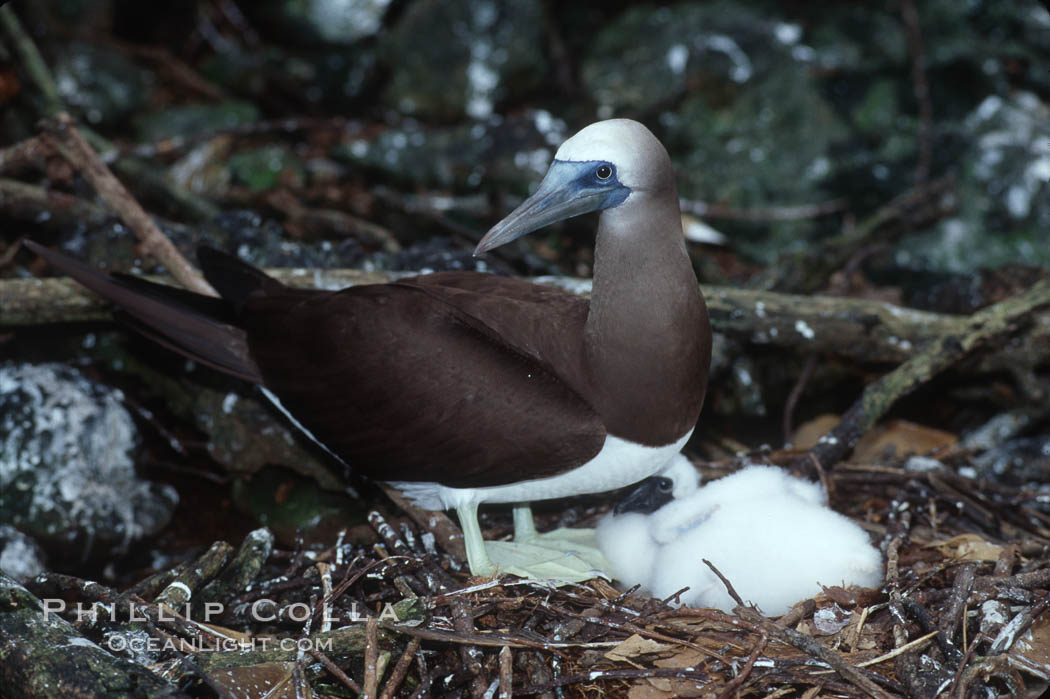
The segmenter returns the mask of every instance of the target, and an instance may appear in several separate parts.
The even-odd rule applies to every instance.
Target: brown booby
[[[198,252],[200,267],[221,298],[207,297],[121,275],[105,275],[69,257],[30,243],[30,247],[57,268],[118,305],[142,333],[187,357],[256,384],[299,428],[334,456],[366,477],[390,482],[425,509],[457,509],[473,574],[505,573],[582,580],[603,562],[585,536],[536,535],[527,502],[617,489],[665,470],[693,432],[705,397],[712,337],[706,308],[684,242],[677,194],[668,153],[647,128],[632,120],[616,119],[594,123],[564,142],[536,192],[484,236],[474,254],[483,253],[551,223],[599,210],[591,300],[547,286],[477,272],[445,272],[335,291],[291,289],[232,256],[205,247]],[[514,503],[515,542],[484,542],[477,520],[478,503]]]

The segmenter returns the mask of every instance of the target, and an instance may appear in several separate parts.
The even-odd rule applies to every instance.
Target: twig
[[[461,661],[472,676],[472,690],[475,697],[485,693],[488,683],[480,658],[481,654],[477,648],[468,644],[461,644],[458,649]],[[459,634],[473,635],[476,631],[471,614],[467,608],[465,599],[461,597],[454,597],[451,602],[453,625]]]
[[[919,637],[889,652],[877,657],[857,664],[856,667],[860,668],[867,667],[881,663],[894,658],[906,652],[919,649],[920,645],[923,647],[938,635],[939,631],[932,631],[927,634]]]
[[[744,666],[738,674],[724,686],[722,690],[718,695],[717,699],[729,699],[735,695],[737,691],[748,678],[759,655],[766,646],[769,638],[764,632],[755,645],[753,650]]]
[[[977,567],[975,563],[968,563],[961,566],[956,574],[952,589],[949,603],[942,615],[939,629],[947,643],[954,644],[954,636],[961,619],[965,627],[964,610],[974,583]]]
[[[798,603],[784,615],[777,619],[777,623],[782,626],[788,628],[793,628],[804,618],[811,617],[814,613],[816,609],[816,602],[811,598]]]
[[[790,443],[793,430],[793,416],[796,405],[817,364],[818,353],[811,353],[807,359],[805,364],[789,394],[785,404],[782,421],[782,430],[784,444]]]
[[[174,135],[153,143],[125,145],[122,154],[148,158],[159,156],[172,156],[199,143],[221,136],[253,136],[273,134],[293,135],[305,131],[346,131],[349,137],[357,133],[362,129],[357,123],[349,121],[344,117],[296,117],[261,121],[244,124],[218,127],[187,134]]]
[[[360,685],[349,676],[329,658],[317,648],[312,647],[307,650],[307,653],[317,660],[334,676],[345,686],[357,694],[361,694],[362,690]]]
[[[622,680],[652,678],[676,679],[687,680],[695,682],[706,682],[711,678],[705,673],[695,669],[675,668],[640,668],[631,669],[597,670],[585,673],[566,676],[541,683],[515,689],[514,696],[528,696],[542,694],[563,686],[586,683],[590,684],[603,680]]]
[[[314,565],[319,572],[322,588],[319,603],[322,609],[322,621],[321,632],[326,632],[331,630],[331,626],[332,620],[327,608],[325,600],[330,599],[332,594],[332,582],[331,567],[328,563],[322,562],[318,562]]]
[[[103,163],[95,152],[79,133],[71,117],[63,113],[45,124],[46,138],[94,187],[103,200],[118,214],[142,242],[147,252],[153,255],[167,267],[175,278],[187,289],[211,296],[217,295],[200,274],[182,255],[160,230],[149,216]]]
[[[189,567],[163,590],[157,597],[155,601],[156,605],[165,605],[172,608],[180,608],[190,600],[193,592],[219,573],[233,552],[233,546],[223,541],[216,542]]]
[[[394,233],[384,227],[340,210],[323,208],[315,208],[304,206],[295,195],[285,190],[277,190],[265,197],[268,204],[286,216],[286,225],[291,232],[302,236],[309,233],[353,237],[366,244],[378,247],[386,252],[395,253],[401,249]]]
[[[430,687],[433,682],[434,672],[429,671],[426,664],[425,657],[422,653],[417,656],[417,663],[419,667],[419,671],[420,683],[416,690],[411,694],[411,699],[418,699],[423,696],[429,696]]]
[[[415,505],[395,489],[385,484],[379,485],[392,501],[425,531],[431,532],[434,536],[438,545],[448,553],[462,562],[466,562],[466,554],[461,530],[445,513],[423,510]]]
[[[378,687],[378,654],[379,650],[378,639],[378,618],[370,615],[366,622],[366,642],[364,662],[364,678],[361,697],[365,699],[376,699]]]
[[[7,216],[21,220],[30,221],[39,226],[46,227],[65,228],[77,225],[98,226],[110,219],[112,215],[103,207],[89,201],[58,191],[24,183],[13,179],[0,178],[0,210]]]
[[[716,566],[706,559],[702,559],[703,563],[707,565],[722,582],[731,598],[740,606],[744,606],[744,602],[739,595],[729,580],[720,572]]]
[[[512,652],[509,646],[504,646],[499,653],[499,699],[510,699],[513,695],[513,659]]]
[[[0,150],[0,173],[21,168],[32,163],[40,163],[53,153],[52,149],[48,146],[40,136],[34,136]]]
[[[961,680],[978,644],[982,640],[982,634],[977,634],[968,647],[959,664],[951,684],[947,689],[946,696],[950,699],[961,699],[959,691]]]
[[[44,110],[45,115],[55,115],[65,108],[53,76],[50,70],[32,39],[22,26],[12,6],[0,7],[0,25],[9,38],[20,63],[43,98]]]
[[[420,638],[412,638],[398,659],[380,695],[380,699],[392,699],[402,683],[412,662],[420,648]]]

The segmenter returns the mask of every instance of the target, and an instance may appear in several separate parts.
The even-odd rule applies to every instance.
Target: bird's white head
[[[660,192],[673,187],[673,176],[669,158],[661,143],[643,124],[627,119],[612,119],[591,124],[563,143],[548,171],[535,193],[489,231],[476,248],[475,254],[487,251],[546,225],[585,213],[615,208],[622,205],[636,194]]]
[[[555,154],[555,162],[590,163],[595,165],[595,175],[601,177],[597,170],[603,164],[613,169],[610,179],[614,178],[618,183],[632,192],[650,191],[666,186],[671,170],[669,157],[664,147],[648,128],[636,121],[628,119],[610,119],[589,125],[564,142]]]

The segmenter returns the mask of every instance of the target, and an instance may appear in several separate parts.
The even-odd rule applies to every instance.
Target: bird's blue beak
[[[598,161],[579,162],[555,160],[552,164],[536,191],[511,213],[489,230],[476,247],[474,255],[486,252],[550,224],[579,215],[615,206],[623,202],[630,193],[630,189],[619,183],[611,164]],[[600,177],[607,172],[612,173],[606,177]]]

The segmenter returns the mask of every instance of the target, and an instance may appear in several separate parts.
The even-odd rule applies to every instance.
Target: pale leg
[[[608,564],[593,542],[593,530],[563,530],[540,535],[535,530],[529,505],[514,507],[515,541],[483,541],[477,514],[477,504],[468,504],[456,508],[463,534],[468,564],[472,575],[490,577],[506,573],[522,577],[546,579],[559,584],[582,581],[598,576],[607,576]]]
[[[492,562],[486,550],[477,516],[477,503],[457,507],[457,513],[464,536],[464,542],[468,564],[472,574],[479,576],[493,576],[496,572],[496,567]]]
[[[537,532],[530,506],[527,504],[513,506],[514,537],[514,541],[519,542],[531,541],[537,539]]]

